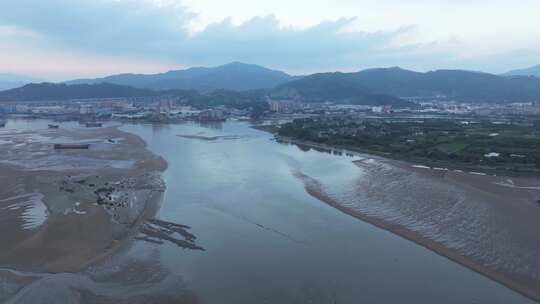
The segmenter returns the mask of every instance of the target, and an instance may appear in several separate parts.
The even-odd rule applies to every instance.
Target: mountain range
[[[350,74],[351,78],[376,92],[402,97],[408,97],[423,96],[427,97],[436,96],[446,96],[447,99],[471,102],[508,102],[531,101],[540,101],[540,78],[518,77],[504,77],[487,73],[458,70],[439,70],[422,73],[396,68],[389,68],[385,69],[372,69]]]
[[[92,79],[80,79],[67,82],[67,84],[85,84],[108,83],[123,85],[155,90],[189,90],[193,89],[202,92],[209,92],[219,89],[223,89],[237,91],[244,91],[256,89],[268,89],[273,88],[277,85],[296,79],[297,78],[284,72],[273,70],[253,64],[247,64],[236,62],[216,67],[196,67],[183,70],[178,70],[170,71],[165,73],[148,75],[144,74],[124,74],[114,75],[102,78]]]
[[[30,77],[19,75],[4,73],[0,73],[0,90],[6,90],[23,86],[24,85],[34,82],[40,82],[37,79]]]
[[[486,73],[457,70],[440,70],[421,73],[395,67],[393,68],[385,68],[371,69],[353,73],[326,73],[310,75],[300,79],[280,85],[275,89],[273,94],[278,96],[303,97],[307,99],[332,99],[353,100],[359,97],[371,100],[388,96],[403,98],[408,97],[422,97],[473,102],[503,102],[540,101],[540,78],[532,77],[504,77]]]
[[[418,97],[469,102],[517,102],[540,101],[540,78],[528,76],[510,76],[460,70],[440,70],[425,72],[416,72],[395,67],[371,69],[350,73],[321,73],[304,76],[291,76],[286,73],[254,65],[235,62],[230,64],[211,68],[193,68],[152,75],[122,74],[95,79],[80,79],[61,84],[34,84],[11,90],[0,92],[0,100],[21,100],[70,99],[112,97],[155,96],[161,94],[179,94],[183,96],[190,89],[189,96],[217,96],[209,94],[215,91],[223,91],[228,98],[247,98],[268,96],[278,99],[292,99],[308,102],[319,102],[330,101],[339,103],[406,106],[411,104],[402,100],[407,97]]]
[[[530,76],[539,77],[540,79],[540,64],[528,68],[513,70],[502,75],[506,76]]]
[[[32,83],[19,88],[11,89],[0,92],[0,101],[35,101],[58,100],[84,99],[101,98],[139,97],[154,96],[158,95],[158,92],[146,89],[134,88],[132,87],[106,83],[92,84],[80,84],[74,85],[47,83]]]
[[[411,103],[389,94],[377,92],[356,81],[350,74],[342,73],[321,73],[308,76],[279,85],[271,91],[270,96],[279,99],[291,99],[300,100],[306,102],[319,102],[332,101],[347,104],[384,105],[403,106],[405,107],[413,105]]]

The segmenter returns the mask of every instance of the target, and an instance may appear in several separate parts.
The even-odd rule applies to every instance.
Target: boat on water
[[[2,120],[0,120],[0,128],[2,128],[6,126],[6,121]]]
[[[58,129],[59,127],[59,125],[55,124],[48,124],[48,128],[51,129]]]

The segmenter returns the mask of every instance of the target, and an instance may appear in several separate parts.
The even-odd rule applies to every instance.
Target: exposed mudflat
[[[187,225],[185,236],[175,232],[169,235],[184,241],[193,241],[205,250],[183,250],[166,238],[150,238],[138,243],[133,252],[153,250],[159,252],[161,265],[185,278],[188,288],[197,294],[203,303],[433,303],[449,304],[462,303],[532,303],[532,301],[474,271],[401,237],[407,229],[393,230],[398,225],[383,227],[395,235],[364,222],[374,223],[373,218],[362,221],[341,212],[347,193],[357,194],[357,189],[371,174],[353,162],[368,158],[364,155],[336,149],[313,149],[276,143],[271,136],[253,129],[242,123],[224,123],[220,129],[194,123],[165,126],[126,125],[125,129],[143,137],[151,150],[167,159],[169,167],[164,176],[168,186],[157,218]],[[365,205],[385,207],[394,215],[393,204],[384,206],[376,200],[363,195]],[[178,138],[178,134],[190,134],[223,138],[216,140],[201,140],[194,138]],[[315,194],[298,173],[317,184],[323,196]],[[153,224],[148,226],[151,235],[162,228]],[[389,181],[381,179],[380,191],[389,191],[383,186]],[[316,198],[335,203],[330,207]],[[222,140],[233,136],[241,137],[234,140]],[[163,229],[167,236],[172,229]],[[404,170],[411,170],[410,163]],[[404,197],[410,194],[397,193]],[[195,240],[189,234],[197,235]]]
[[[22,122],[8,121],[8,128],[0,131],[0,219],[0,303],[75,303],[401,303],[529,303],[533,301],[491,280],[486,275],[533,298],[537,287],[537,225],[536,196],[540,186],[535,179],[508,179],[387,161],[347,152],[278,144],[268,135],[241,123],[226,123],[220,128],[191,124],[167,125],[124,125],[122,129],[144,138],[150,150],[168,160],[168,170],[162,174],[166,162],[148,151],[142,139],[112,127],[88,129],[64,122],[58,130],[47,130],[47,122],[32,121],[27,129]],[[90,143],[90,150],[51,150],[54,143]],[[207,135],[218,139],[178,138],[178,134]],[[419,246],[387,231],[424,245]],[[445,256],[469,268],[463,267],[439,255]]]
[[[177,303],[180,298],[186,303],[193,303],[191,297],[178,292],[179,280],[164,273],[159,276],[159,268],[147,265],[152,259],[141,260],[125,257],[121,261],[107,262],[111,254],[129,245],[124,241],[138,234],[139,227],[154,216],[159,207],[165,186],[161,178],[161,173],[166,167],[166,161],[148,151],[140,138],[112,127],[102,128],[62,127],[58,129],[0,129],[0,228],[0,302],[15,303],[59,303],[59,298],[64,303],[143,303],[149,299],[162,303]],[[52,147],[58,143],[81,143],[90,144],[90,149],[56,150]],[[155,282],[154,290],[147,290],[147,279]],[[97,263],[111,267],[98,270],[91,267]],[[125,284],[123,288],[118,288],[119,283]]]
[[[185,283],[180,277],[173,275],[161,267],[154,253],[150,252],[147,256],[127,256],[108,259],[96,266],[77,273],[44,273],[26,272],[9,269],[0,269],[0,276],[2,280],[0,296],[0,302],[12,304],[41,304],[58,303],[67,304],[88,303],[113,304],[122,303],[126,304],[137,303],[194,304],[199,303],[198,297],[185,288]]]
[[[2,188],[0,192],[0,216],[4,219],[1,223],[0,243],[7,249],[0,251],[0,266],[27,270],[55,272],[81,270],[91,261],[109,251],[128,234],[134,224],[156,205],[165,187],[159,174],[165,167],[164,161],[147,151],[143,141],[114,127],[102,128],[70,128],[30,130],[8,129],[0,130],[1,148],[0,163]],[[57,143],[82,143],[90,144],[90,150],[54,150],[53,145]]]
[[[301,172],[296,172],[296,176],[304,182],[307,191],[314,196],[347,213],[408,238],[472,269],[490,277],[532,298],[540,299],[540,204],[540,180],[525,178],[507,178],[415,165],[378,158],[366,158],[354,162],[363,175],[350,183],[337,186],[327,187],[324,183]]]

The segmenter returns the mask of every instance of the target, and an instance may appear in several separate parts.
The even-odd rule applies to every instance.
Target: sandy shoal
[[[159,207],[164,186],[160,174],[166,167],[166,162],[146,149],[144,141],[135,135],[120,131],[117,127],[90,129],[82,128],[4,132],[0,134],[5,143],[1,145],[0,164],[0,181],[4,186],[0,188],[0,235],[0,267],[39,272],[77,272],[117,250],[144,220],[153,216]],[[26,207],[25,196],[30,193],[39,194],[40,201],[34,203],[46,206],[46,220],[37,227],[23,229],[26,220],[24,215],[28,208],[17,208],[18,204]],[[52,148],[54,143],[90,143],[90,150],[74,150],[56,151]],[[112,200],[98,205],[97,189],[108,189]]]

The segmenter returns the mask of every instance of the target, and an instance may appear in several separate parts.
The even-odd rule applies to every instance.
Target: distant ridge
[[[503,74],[505,76],[532,76],[540,78],[540,64],[528,68],[513,70]]]
[[[196,67],[183,70],[177,70],[164,73],[147,75],[143,74],[124,74],[114,75],[102,78],[92,79],[80,79],[67,82],[67,84],[85,84],[108,83],[130,86],[140,88],[158,90],[173,90],[177,89],[188,90],[196,90],[200,92],[209,92],[220,89],[239,91],[244,91],[258,89],[269,89],[286,82],[296,79],[295,77],[283,72],[269,69],[258,65],[234,62],[229,64],[216,67]]]
[[[422,73],[394,67],[395,68],[372,69],[350,74],[352,79],[377,92],[401,97],[420,96],[445,96],[449,99],[470,102],[507,102],[540,101],[540,79],[534,78],[509,78],[487,73],[458,70],[439,70]]]
[[[492,102],[496,103],[523,102],[540,102],[540,78],[527,76],[504,76],[485,73],[460,70],[440,70],[425,72],[416,72],[397,67],[370,69],[352,73],[321,73],[300,77],[291,76],[285,73],[264,68],[259,66],[240,63],[233,63],[213,68],[196,68],[153,75],[121,74],[93,80],[78,80],[63,84],[44,83],[27,85],[20,88],[0,92],[0,100],[23,101],[35,100],[101,98],[147,96],[167,94],[196,97],[206,99],[213,92],[226,92],[227,98],[239,99],[248,98],[264,99],[267,95],[276,99],[292,99],[307,102],[322,102],[326,101],[349,104],[411,106],[410,102],[404,101],[410,97],[421,97],[430,100],[451,100],[463,102]]]
[[[353,73],[324,73],[307,76],[305,78],[278,86],[273,94],[282,95],[289,89],[289,95],[296,93],[306,99],[322,99],[357,100],[356,102],[364,103],[371,99],[374,103],[389,102],[388,96],[403,98],[408,97],[420,97],[454,100],[465,102],[509,102],[540,101],[540,79],[533,77],[504,77],[487,73],[458,70],[440,70],[421,73],[394,67],[392,68],[376,68]]]
[[[23,86],[24,85],[34,82],[40,81],[34,78],[20,75],[9,74],[7,73],[0,73],[0,91],[2,90],[6,90]]]
[[[138,97],[155,96],[157,92],[150,90],[134,88],[131,87],[105,83],[95,84],[83,84],[73,85],[46,83],[40,83],[38,84],[29,84],[22,87],[8,90],[0,92],[0,101],[35,101],[58,100],[81,99],[104,98]]]
[[[271,96],[275,98],[280,98],[300,100],[306,102],[324,102],[329,101],[347,104],[370,105],[392,105],[398,107],[411,107],[415,105],[397,97],[382,93],[377,93],[358,82],[353,79],[352,74],[342,73],[321,73],[311,75],[297,80],[280,85],[272,91]]]

